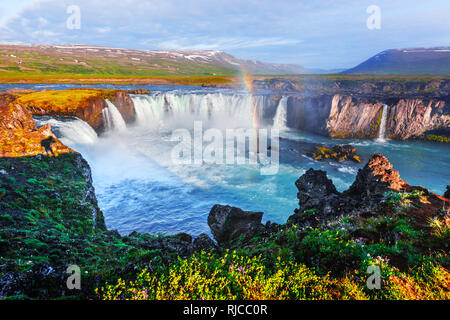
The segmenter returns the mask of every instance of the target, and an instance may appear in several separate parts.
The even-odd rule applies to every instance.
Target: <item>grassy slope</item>
[[[34,107],[55,112],[61,112],[69,114],[77,109],[86,107],[89,99],[99,97],[112,100],[116,91],[111,89],[68,89],[70,90],[52,91],[42,91],[23,95],[14,101],[23,106],[30,107]],[[68,109],[72,107],[72,111]]]
[[[50,51],[28,50],[10,50],[0,49],[0,82],[16,82],[26,80],[30,82],[45,82],[59,80],[86,79],[86,81],[98,79],[138,79],[157,78],[162,80],[168,79],[184,85],[195,80],[195,84],[208,83],[207,79],[213,79],[215,83],[227,82],[228,77],[236,75],[236,70],[221,66],[196,63],[186,63],[161,59],[151,59],[135,62],[118,58],[101,58],[94,56],[70,56]],[[74,63],[75,58],[84,63]],[[205,78],[205,81],[196,81]]]

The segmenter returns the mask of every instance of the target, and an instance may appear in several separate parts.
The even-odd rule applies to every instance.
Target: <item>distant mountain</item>
[[[0,75],[9,73],[20,74],[78,74],[106,76],[153,76],[176,75],[213,75],[217,74],[228,75],[233,75],[244,69],[253,74],[264,75],[279,75],[307,73],[306,69],[298,65],[268,63],[252,60],[242,60],[222,51],[204,50],[135,50],[85,45],[35,45],[0,43]]]
[[[450,47],[436,47],[434,48],[421,48],[399,49],[386,50],[376,55],[357,66],[341,73],[350,74],[379,74],[383,75],[392,74],[421,74],[446,75],[450,75]]]
[[[326,69],[314,68],[310,68],[309,70],[308,68],[308,72],[312,74],[338,74],[343,72],[347,70],[345,68],[333,69]]]
[[[282,64],[270,63],[262,62],[254,60],[240,60],[241,65],[245,66],[248,71],[253,74],[260,74],[281,75],[304,74],[311,72],[309,70],[299,65],[295,64]]]

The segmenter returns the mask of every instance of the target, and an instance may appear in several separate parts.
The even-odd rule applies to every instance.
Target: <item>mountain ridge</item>
[[[396,74],[402,75],[411,74],[448,75],[450,72],[450,47],[442,46],[438,47],[416,48],[388,49],[373,56],[365,61],[354,67],[344,71],[343,74],[379,74],[381,75]]]
[[[9,72],[24,73],[57,73],[139,75],[192,75],[196,74],[211,75],[221,74],[226,75],[233,75],[245,70],[249,73],[257,75],[272,74],[279,75],[308,73],[307,69],[299,65],[293,64],[283,64],[239,59],[223,51],[211,50],[140,50],[77,44],[71,45],[26,44],[12,43],[0,43],[0,74]]]

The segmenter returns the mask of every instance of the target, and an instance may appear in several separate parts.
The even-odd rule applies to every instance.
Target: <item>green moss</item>
[[[450,143],[450,138],[448,137],[435,135],[431,134],[432,135],[426,135],[424,139],[430,141],[445,143]]]

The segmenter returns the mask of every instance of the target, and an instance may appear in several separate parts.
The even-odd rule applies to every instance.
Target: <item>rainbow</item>
[[[252,123],[255,134],[256,139],[255,140],[255,148],[257,155],[259,152],[259,136],[258,131],[259,127],[258,116],[258,111],[255,100],[254,95],[253,80],[251,76],[243,66],[242,69],[242,74],[241,74],[244,85],[249,94],[252,111]]]

